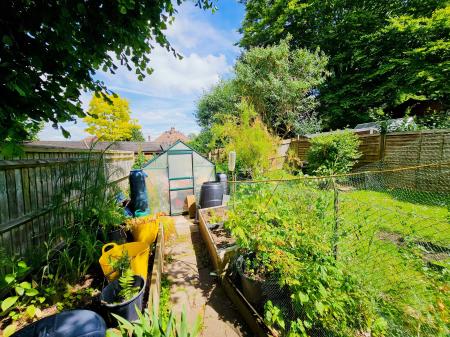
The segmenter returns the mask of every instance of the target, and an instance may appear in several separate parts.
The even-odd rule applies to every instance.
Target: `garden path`
[[[210,273],[211,271],[208,253],[203,243],[198,227],[183,216],[174,217],[177,237],[166,245],[166,258],[165,271],[171,284],[171,296],[172,308],[178,316],[185,306],[188,320],[193,325],[200,313],[203,327],[201,336],[227,337],[250,336],[249,330],[221,287]]]

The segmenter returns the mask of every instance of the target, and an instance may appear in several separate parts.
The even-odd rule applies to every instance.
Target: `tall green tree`
[[[234,76],[231,80],[222,81],[199,100],[196,115],[199,125],[206,131],[214,124],[220,123],[229,116],[238,117],[243,109],[238,108],[243,97],[253,106],[262,121],[269,129],[273,133],[283,138],[313,132],[320,131],[320,124],[316,115],[318,103],[316,95],[316,88],[322,84],[328,74],[326,70],[327,58],[319,49],[313,52],[303,49],[289,48],[289,38],[275,45],[264,47],[256,47],[243,54],[236,64],[234,71]]]
[[[139,126],[140,127],[133,128],[131,132],[131,134],[130,141],[139,142],[145,142],[145,140],[141,127]]]
[[[81,91],[87,90],[106,94],[110,93],[103,82],[96,80],[93,76],[98,69],[114,74],[118,67],[114,60],[136,73],[137,78],[141,80],[153,71],[149,65],[151,51],[157,44],[179,56],[171,46],[164,33],[168,25],[173,19],[176,12],[174,4],[181,4],[185,0],[99,0],[95,1],[73,0],[50,0],[46,1],[30,0],[13,0],[0,3],[1,40],[0,49],[0,96],[2,100],[0,107],[0,144],[11,143],[25,139],[29,136],[29,124],[38,124],[43,121],[52,123],[55,128],[60,128],[66,137],[70,134],[60,126],[61,122],[71,121],[85,115],[81,107],[80,96]],[[212,8],[212,0],[195,0],[196,5],[205,8]]]
[[[449,24],[450,17],[446,0],[333,0],[327,1],[305,0],[245,0],[246,16],[241,29],[243,37],[239,44],[247,49],[257,46],[266,46],[284,39],[288,34],[292,35],[291,46],[312,49],[319,47],[330,57],[329,66],[332,75],[320,88],[321,113],[328,127],[340,127],[370,120],[368,110],[381,107],[388,113],[400,112],[420,103],[439,109],[445,109],[449,104],[449,86],[448,82],[450,29]]]

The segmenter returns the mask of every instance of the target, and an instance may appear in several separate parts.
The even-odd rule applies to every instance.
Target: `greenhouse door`
[[[185,200],[188,195],[194,195],[193,162],[193,150],[169,150],[167,158],[168,162],[169,193],[170,213],[171,215],[182,214]]]

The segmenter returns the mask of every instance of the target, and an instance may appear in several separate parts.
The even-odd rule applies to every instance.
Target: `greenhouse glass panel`
[[[153,159],[144,167],[144,171],[148,176],[146,180],[150,207],[152,213],[159,212],[164,212],[172,215],[182,213],[185,200],[188,195],[195,195],[197,201],[199,197],[201,186],[204,182],[215,180],[215,165],[182,142],[178,141],[163,153]]]

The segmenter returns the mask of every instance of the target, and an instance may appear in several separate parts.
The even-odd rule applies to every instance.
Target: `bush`
[[[310,147],[307,152],[308,168],[310,173],[319,174],[329,174],[346,173],[350,171],[361,155],[358,149],[360,142],[357,135],[350,131],[343,131],[345,132],[332,133],[320,135],[311,139],[310,142]]]
[[[257,115],[252,104],[250,104],[247,100],[243,99],[239,106],[240,114],[240,118],[230,118],[226,120],[221,124],[214,124],[211,130],[213,136],[212,143],[214,148],[218,144],[223,146],[224,150],[218,163],[226,164],[228,159],[228,153],[232,151],[236,151],[236,171],[243,176],[248,177],[257,177],[270,168],[270,163],[269,158],[276,154],[278,143],[277,137],[272,135]]]

